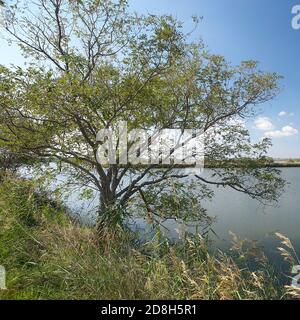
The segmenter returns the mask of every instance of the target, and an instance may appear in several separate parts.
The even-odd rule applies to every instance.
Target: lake
[[[242,237],[258,241],[258,244],[264,247],[269,256],[277,260],[278,256],[277,251],[278,242],[272,234],[275,231],[279,231],[290,238],[297,252],[300,254],[300,168],[282,168],[282,177],[289,183],[284,194],[279,198],[276,206],[268,206],[261,204],[244,194],[228,190],[217,189],[215,199],[210,203],[206,203],[210,213],[217,215],[217,221],[214,225],[214,230],[220,238],[216,242],[217,246],[221,248],[228,248],[230,244],[229,239],[228,232],[231,231]]]
[[[209,216],[216,216],[216,221],[212,227],[217,236],[210,234],[215,247],[225,249],[230,248],[230,242],[229,231],[232,231],[241,237],[257,241],[258,245],[263,246],[268,256],[280,262],[277,252],[278,240],[272,235],[275,231],[279,231],[290,238],[295,247],[296,251],[300,254],[300,172],[300,168],[281,168],[282,176],[289,183],[284,194],[278,199],[278,203],[273,206],[264,205],[252,199],[246,195],[230,189],[219,188],[215,188],[215,196],[212,200],[204,203],[204,207],[208,209]],[[80,215],[83,221],[88,222],[92,220],[94,216],[94,210],[97,205],[97,200],[90,201],[78,199],[78,193],[74,192],[66,202],[69,207]],[[178,238],[178,224],[174,221],[167,221],[164,225],[170,230],[162,229],[166,236],[172,239]],[[133,229],[146,233],[149,231],[145,222],[143,219],[134,219]],[[203,175],[209,176],[210,170],[205,168]],[[194,228],[190,227],[188,231],[194,231]]]

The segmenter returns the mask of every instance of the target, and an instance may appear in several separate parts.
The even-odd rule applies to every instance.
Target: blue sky
[[[299,84],[300,72],[300,30],[294,30],[291,24],[292,16],[292,9],[294,5],[300,5],[300,0],[129,0],[130,5],[133,10],[158,14],[172,14],[182,21],[186,22],[186,31],[191,28],[190,17],[194,15],[203,16],[203,20],[196,31],[194,36],[201,36],[208,48],[211,52],[224,55],[232,64],[238,64],[241,60],[252,59],[260,61],[262,70],[277,72],[283,76],[282,85],[283,89],[280,95],[273,101],[262,106],[260,114],[256,118],[246,124],[255,140],[265,136],[273,137],[273,146],[270,152],[271,156],[284,158],[293,157],[300,157],[300,88]],[[17,49],[6,45],[4,40],[0,39],[0,64],[7,64],[11,63],[22,64],[22,59]]]
[[[135,10],[152,13],[171,13],[181,20],[187,22],[192,15],[204,16],[195,34],[201,36],[211,52],[224,55],[232,64],[238,64],[241,60],[252,59],[260,61],[262,70],[277,72],[284,77],[282,84],[283,89],[280,95],[273,101],[262,106],[260,115],[246,124],[254,139],[258,139],[264,136],[272,137],[273,146],[269,154],[275,157],[300,157],[300,48],[300,30],[293,30],[291,23],[293,17],[292,12],[293,5],[300,5],[300,0],[160,0],[131,0],[131,5]],[[187,23],[187,30],[191,25]]]

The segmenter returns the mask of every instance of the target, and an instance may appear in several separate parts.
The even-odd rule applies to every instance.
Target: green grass
[[[0,186],[0,264],[5,266],[7,274],[7,290],[0,290],[0,299],[276,299],[287,298],[286,290],[279,283],[278,276],[263,254],[248,249],[242,253],[243,243],[235,236],[235,254],[230,255],[220,252],[209,254],[205,241],[201,237],[189,238],[181,244],[172,245],[167,242],[161,242],[158,236],[147,244],[136,246],[133,235],[119,230],[107,233],[99,243],[98,236],[93,229],[76,224],[68,218],[63,208],[48,200],[46,196],[38,193],[33,183],[11,177],[5,179]],[[256,268],[252,269],[247,265],[254,256],[256,261]]]

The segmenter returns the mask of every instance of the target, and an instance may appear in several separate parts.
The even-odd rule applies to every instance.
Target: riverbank
[[[246,162],[236,160],[232,161],[203,161],[203,169],[212,169],[233,168],[237,168],[246,166],[250,164],[254,167],[279,167],[283,168],[288,167],[286,168],[293,167],[300,167],[300,159],[287,159],[289,160],[279,159],[274,160],[270,158],[269,160],[260,162],[253,160],[248,160],[251,162],[244,161]],[[179,164],[172,164],[173,169],[182,169],[195,168],[195,165]],[[159,164],[153,165],[153,168],[158,169],[163,169],[170,168],[170,164],[163,164]],[[134,168],[139,169],[147,168],[147,165],[139,164],[134,166]],[[124,168],[126,167],[124,164]]]
[[[268,262],[264,254],[253,243],[244,241],[233,235],[233,246],[230,254],[224,252],[208,253],[206,240],[199,236],[188,238],[183,242],[174,245],[162,240],[159,233],[146,244],[139,244],[134,234],[125,232],[118,228],[109,231],[101,237],[101,242],[93,229],[81,226],[68,218],[64,208],[58,203],[48,201],[44,194],[37,190],[33,182],[9,177],[4,180],[0,187],[0,264],[5,267],[7,276],[6,283],[7,290],[0,290],[0,299],[209,299],[286,299],[292,297],[278,279],[283,276]]]
[[[273,165],[273,167],[300,167],[300,160],[298,159],[292,159],[290,160],[274,160]]]

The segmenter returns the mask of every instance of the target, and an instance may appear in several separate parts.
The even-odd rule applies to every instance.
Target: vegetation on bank
[[[274,159],[273,164],[274,167],[300,167],[300,159]]]
[[[246,166],[252,167],[254,168],[258,167],[263,168],[290,167],[300,167],[300,159],[275,159],[271,157],[265,156],[258,159],[244,158],[227,159],[222,161],[218,161],[212,160],[205,161],[205,168],[231,168],[229,169],[238,168],[242,168]]]
[[[94,229],[78,225],[67,216],[65,209],[54,202],[48,200],[44,193],[38,192],[33,182],[21,180],[11,176],[5,178],[0,186],[0,262],[7,270],[7,290],[0,290],[0,299],[285,299],[291,297],[300,297],[295,288],[285,288],[280,283],[279,276],[263,254],[250,242],[241,241],[237,236],[233,236],[233,247],[231,253],[217,252],[213,254],[208,252],[205,240],[199,236],[187,238],[180,244],[171,244],[160,239],[158,235],[149,243],[140,244],[134,235],[117,229],[112,232],[108,230],[100,239]],[[292,259],[292,248],[285,237],[281,236],[286,261]],[[256,268],[250,267],[255,260]]]

